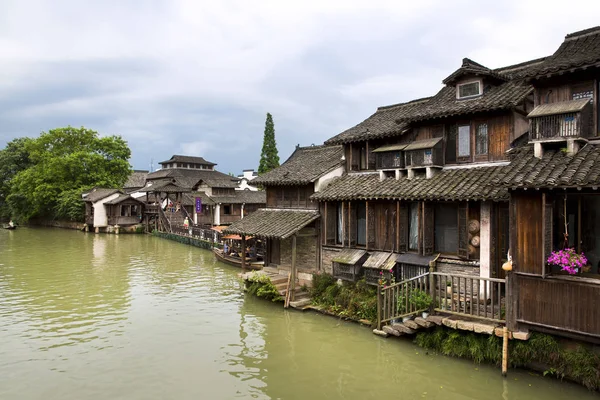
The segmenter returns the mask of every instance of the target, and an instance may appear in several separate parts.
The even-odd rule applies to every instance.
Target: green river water
[[[244,295],[237,268],[216,262],[210,251],[144,235],[97,235],[68,230],[21,228],[14,231],[0,230],[0,399],[79,399],[393,399],[570,399],[587,400],[598,396],[578,386],[546,378],[524,371],[509,371],[508,379],[502,379],[499,368],[431,354],[403,339],[384,339],[373,335],[370,329],[311,312],[284,311],[282,306]]]

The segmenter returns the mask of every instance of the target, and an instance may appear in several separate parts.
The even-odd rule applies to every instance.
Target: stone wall
[[[318,237],[315,234],[315,228],[304,228],[297,233],[300,235],[314,235],[316,236],[298,236],[296,242],[296,263],[298,272],[317,272],[317,243]],[[288,238],[281,241],[280,247],[281,255],[281,265],[283,269],[291,267],[292,238]]]
[[[451,259],[439,258],[436,263],[436,271],[446,273],[463,275],[467,275],[475,277],[480,277],[479,264],[472,261],[466,261]]]
[[[330,247],[322,246],[321,263],[321,271],[329,274],[333,274],[332,260],[339,254],[342,248],[334,247]]]

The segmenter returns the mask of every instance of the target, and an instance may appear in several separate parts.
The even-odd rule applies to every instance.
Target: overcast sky
[[[0,148],[17,136],[36,136],[50,129],[69,125],[90,127],[104,135],[117,134],[126,138],[132,151],[132,166],[144,170],[176,154],[198,155],[218,164],[219,171],[236,173],[258,166],[266,113],[273,113],[279,154],[283,163],[297,145],[318,144],[366,118],[379,107],[437,93],[444,78],[460,66],[464,56],[490,67],[500,67],[551,54],[561,44],[565,34],[600,24],[600,0],[562,2],[515,0],[505,1],[367,0],[302,0],[206,1],[146,0],[60,1],[0,0]]]

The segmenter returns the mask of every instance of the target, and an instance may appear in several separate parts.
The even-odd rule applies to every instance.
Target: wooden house
[[[508,162],[507,151],[512,143],[525,136],[528,129],[527,115],[533,108],[533,87],[517,79],[518,75],[532,66],[535,62],[492,70],[465,58],[461,67],[444,80],[444,86],[435,96],[378,108],[375,114],[359,124],[328,140],[326,144],[344,145],[346,175],[336,179],[323,191],[311,197],[321,203],[322,219],[322,267],[342,279],[349,277],[340,269],[338,260],[358,249],[368,254],[362,269],[369,283],[376,284],[378,272],[390,266],[397,280],[429,271],[429,262],[440,253],[437,263],[438,270],[488,278],[503,275],[500,267],[506,258],[508,247],[508,190],[496,184]],[[389,260],[382,261],[379,252],[388,252]],[[392,254],[408,254],[403,262]]]
[[[266,207],[258,210],[241,220],[233,223],[223,232],[245,236],[249,235],[266,240],[266,265],[272,267],[292,272],[302,279],[311,279],[310,273],[316,272],[320,264],[319,255],[319,242],[321,233],[319,220],[320,216],[318,203],[311,200],[311,195],[324,189],[331,179],[342,174],[343,170],[342,162],[343,152],[341,146],[311,146],[296,148],[293,154],[279,167],[254,179],[252,183],[263,187],[266,192]]]
[[[238,179],[215,170],[216,164],[199,157],[175,155],[168,160],[161,162],[162,169],[151,173],[146,176],[146,186],[138,191],[142,193],[151,193],[146,202],[153,203],[148,209],[149,214],[159,213],[155,206],[160,205],[171,225],[182,225],[186,216],[191,223],[202,226],[218,226],[222,224],[229,224],[242,218],[265,204],[266,196],[264,192],[235,191],[238,186]]]
[[[119,196],[104,203],[106,210],[108,225],[114,226],[116,225],[123,227],[139,224],[143,222],[144,209],[145,203],[142,201],[127,194],[119,194]]]
[[[527,329],[540,330],[600,343],[600,314],[595,300],[600,296],[600,145],[598,117],[600,70],[600,27],[569,34],[555,53],[523,75],[534,88],[535,108],[528,114],[531,126],[528,143],[511,150],[511,164],[502,182],[510,188],[510,244],[513,271],[509,274],[510,286],[510,311],[506,321],[512,329]],[[560,267],[549,265],[547,260],[551,252],[573,247],[576,252],[585,254],[589,264],[573,275],[562,271]]]
[[[105,229],[109,224],[107,210],[105,206],[105,203],[114,199],[123,194],[122,192],[117,189],[103,188],[95,188],[81,195],[85,205],[85,214],[84,221],[89,227],[101,229]]]

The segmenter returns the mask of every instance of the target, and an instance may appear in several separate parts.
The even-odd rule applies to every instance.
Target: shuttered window
[[[476,136],[476,155],[488,155],[488,124],[484,123],[477,125]]]
[[[471,153],[470,152],[470,126],[468,125],[458,126],[458,157],[469,157]]]

